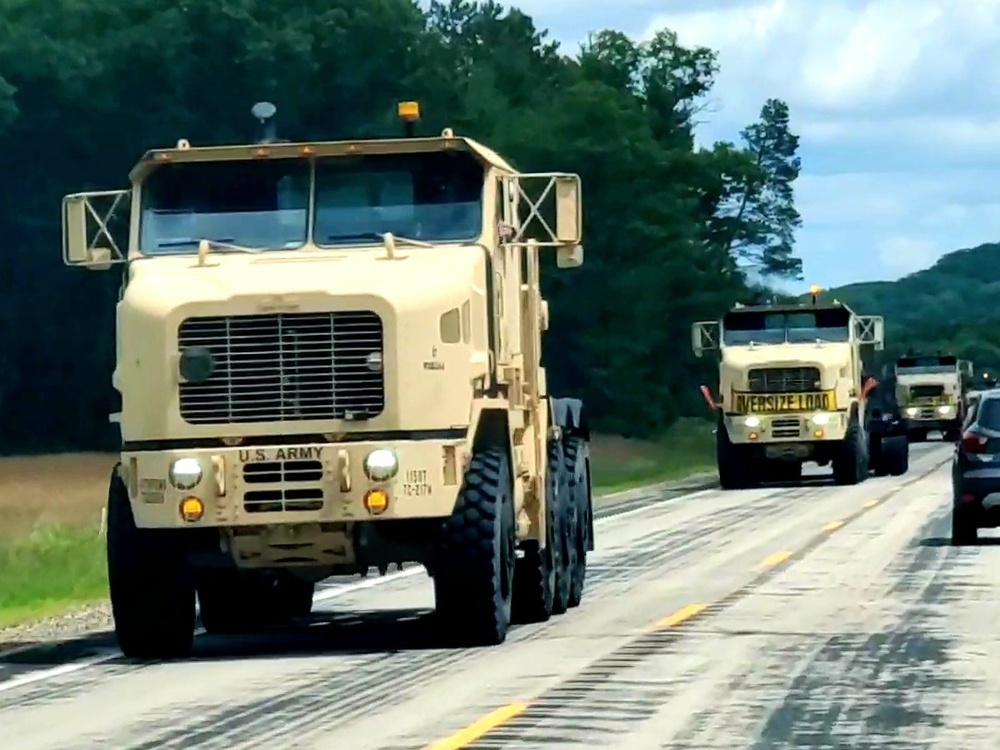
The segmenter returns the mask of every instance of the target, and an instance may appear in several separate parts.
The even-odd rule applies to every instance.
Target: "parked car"
[[[977,542],[979,528],[997,528],[1000,524],[1000,390],[991,389],[980,393],[970,404],[962,430],[962,436],[956,447],[953,464],[952,544],[968,544]]]

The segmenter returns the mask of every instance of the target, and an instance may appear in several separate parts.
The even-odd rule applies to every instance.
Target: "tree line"
[[[420,100],[425,135],[450,127],[494,147],[523,171],[573,171],[583,178],[586,264],[578,270],[557,273],[548,258],[543,288],[552,310],[544,360],[555,388],[584,398],[599,429],[635,436],[655,436],[681,415],[705,413],[697,387],[712,367],[689,353],[689,325],[694,320],[716,317],[731,304],[760,292],[747,282],[747,268],[766,278],[801,276],[794,245],[799,219],[792,190],[801,166],[787,104],[776,98],[762,102],[758,121],[748,124],[736,141],[696,147],[695,127],[706,111],[718,65],[714,50],[682,45],[670,29],[641,44],[615,29],[592,33],[577,55],[566,56],[526,14],[491,2],[433,2],[427,12],[409,0],[302,0],[293,6],[258,0],[181,0],[167,5],[151,0],[0,0],[0,224],[5,238],[0,287],[0,452],[112,448],[118,438],[106,418],[118,405],[109,381],[114,364],[114,310],[119,282],[115,275],[65,269],[60,262],[60,198],[67,192],[124,187],[127,171],[147,148],[172,146],[180,136],[195,144],[248,142],[253,136],[249,106],[262,98],[277,103],[282,137],[297,140],[397,135],[396,101]]]

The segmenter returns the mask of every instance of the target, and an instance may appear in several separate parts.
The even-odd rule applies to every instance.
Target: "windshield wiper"
[[[397,243],[430,248],[435,246],[426,242],[389,233],[369,232],[361,232],[359,233],[329,235],[324,239],[328,242],[332,242],[340,240],[346,240],[369,239],[377,242],[381,242],[385,243],[388,236]]]

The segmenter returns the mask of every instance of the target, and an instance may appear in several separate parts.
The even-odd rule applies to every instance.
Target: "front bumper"
[[[837,441],[845,438],[848,422],[848,413],[844,411],[814,413],[766,415],[745,415],[727,414],[724,418],[724,424],[731,442],[735,444],[763,444]]]
[[[422,440],[325,444],[283,445],[160,451],[122,452],[122,470],[136,522],[141,527],[174,528],[178,527],[247,526],[448,517],[455,505],[465,462],[464,440]],[[369,479],[364,470],[364,459],[375,449],[391,449],[397,457],[398,469],[394,477],[382,482]],[[196,459],[203,470],[201,479],[192,489],[179,489],[170,483],[170,468],[177,459]],[[198,521],[184,521],[180,511],[181,502],[192,496],[202,501],[205,511]],[[381,512],[372,512],[366,508],[365,497],[370,490],[383,490],[388,500]]]

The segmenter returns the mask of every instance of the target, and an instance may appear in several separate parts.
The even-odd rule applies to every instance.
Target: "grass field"
[[[66,455],[0,458],[0,628],[54,614],[76,605],[101,600],[107,595],[103,539],[99,534],[101,511],[106,498],[109,473],[117,459],[113,454],[70,454]],[[661,442],[636,441],[617,437],[595,436],[592,446],[592,472],[598,494],[650,483],[677,479],[712,468],[713,458],[711,424],[700,420],[688,420],[676,426]]]

